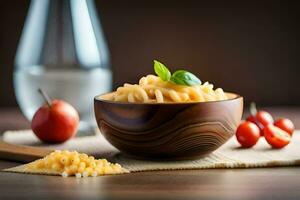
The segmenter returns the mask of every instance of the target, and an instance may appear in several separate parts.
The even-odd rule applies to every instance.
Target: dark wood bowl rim
[[[233,95],[236,97],[228,99],[224,100],[213,101],[201,102],[184,102],[174,103],[170,102],[164,103],[156,103],[152,102],[148,103],[139,102],[135,103],[125,102],[121,102],[113,101],[109,100],[101,99],[101,96],[106,95],[111,93],[113,92],[109,92],[107,93],[101,94],[94,97],[94,102],[96,101],[101,102],[113,104],[126,105],[176,105],[181,104],[179,105],[186,104],[207,104],[212,103],[223,102],[230,101],[243,98],[241,95],[235,93],[229,92],[224,92],[227,94]]]

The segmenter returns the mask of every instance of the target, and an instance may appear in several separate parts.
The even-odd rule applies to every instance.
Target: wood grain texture
[[[64,179],[60,177],[9,173],[0,173],[0,200],[15,200],[19,199],[26,200],[45,199],[43,200],[62,199],[71,200],[90,199],[131,199],[142,199],[146,200],[153,199],[166,199],[175,200],[179,199],[192,200],[206,199],[215,200],[219,199],[224,200],[284,200],[300,200],[300,167],[289,167],[287,168],[236,169],[190,170],[163,171],[145,172],[114,176],[107,176],[94,178],[82,179],[70,178]],[[21,113],[12,108],[10,113],[8,109],[4,112],[0,108],[0,130],[4,130],[25,129],[29,127],[25,119],[21,118]],[[300,127],[300,107],[284,108],[263,108],[273,114],[274,118],[286,116],[294,121],[296,127]],[[0,170],[6,168],[19,165],[19,163],[0,161]],[[11,122],[8,128],[7,121]]]
[[[209,102],[201,103],[184,103],[178,104],[174,103],[164,104],[138,104],[114,102],[99,99],[95,98],[94,102],[95,114],[98,125],[102,133],[110,143],[123,152],[136,157],[151,159],[188,159],[205,156],[215,150],[223,144],[234,134],[235,130],[241,119],[243,107],[243,98],[237,95],[236,98],[224,101]]]
[[[73,177],[65,178],[54,176],[30,175],[26,174],[6,173],[0,173],[0,200],[16,200],[20,199],[25,200],[33,200],[37,199],[50,200],[56,199],[65,200],[99,199],[116,200],[124,199],[133,200],[159,200],[180,200],[178,199],[193,200],[205,199],[214,200],[289,200],[300,200],[300,168],[275,168],[253,169],[232,169],[222,170],[218,169],[208,170],[187,170],[165,171],[144,172],[119,175],[77,179]],[[17,163],[11,163],[0,161],[0,170],[9,167],[17,165]]]

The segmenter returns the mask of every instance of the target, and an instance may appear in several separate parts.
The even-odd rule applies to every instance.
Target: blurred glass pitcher
[[[95,126],[93,110],[93,98],[98,94],[104,93],[111,90],[112,84],[112,77],[109,60],[109,55],[106,43],[93,0],[32,0],[25,23],[17,51],[15,60],[14,83],[15,93],[19,106],[26,117],[31,120],[36,110],[44,103],[42,98],[38,92],[38,88],[42,88],[48,93],[50,97],[65,100],[74,106],[79,113],[81,120],[79,130],[86,133],[92,131]]]

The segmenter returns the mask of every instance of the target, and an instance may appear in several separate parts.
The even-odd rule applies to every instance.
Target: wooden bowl
[[[232,98],[228,100],[209,102],[183,103],[128,103],[105,100],[105,96],[110,94],[96,96],[94,100],[94,107],[96,119],[101,132],[110,143],[122,152],[136,157],[150,159],[190,159],[202,157],[214,151],[227,141],[234,133],[241,119],[243,108],[243,98],[236,94],[226,93]]]

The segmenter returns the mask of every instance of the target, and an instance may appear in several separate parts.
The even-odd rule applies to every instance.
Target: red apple
[[[44,92],[40,90],[44,97],[47,102],[48,103],[39,108],[33,117],[31,125],[31,128],[38,138],[44,142],[51,143],[60,143],[64,142],[74,136],[77,130],[79,122],[79,116],[77,111],[68,103],[64,101],[60,100],[52,100],[52,102]]]

